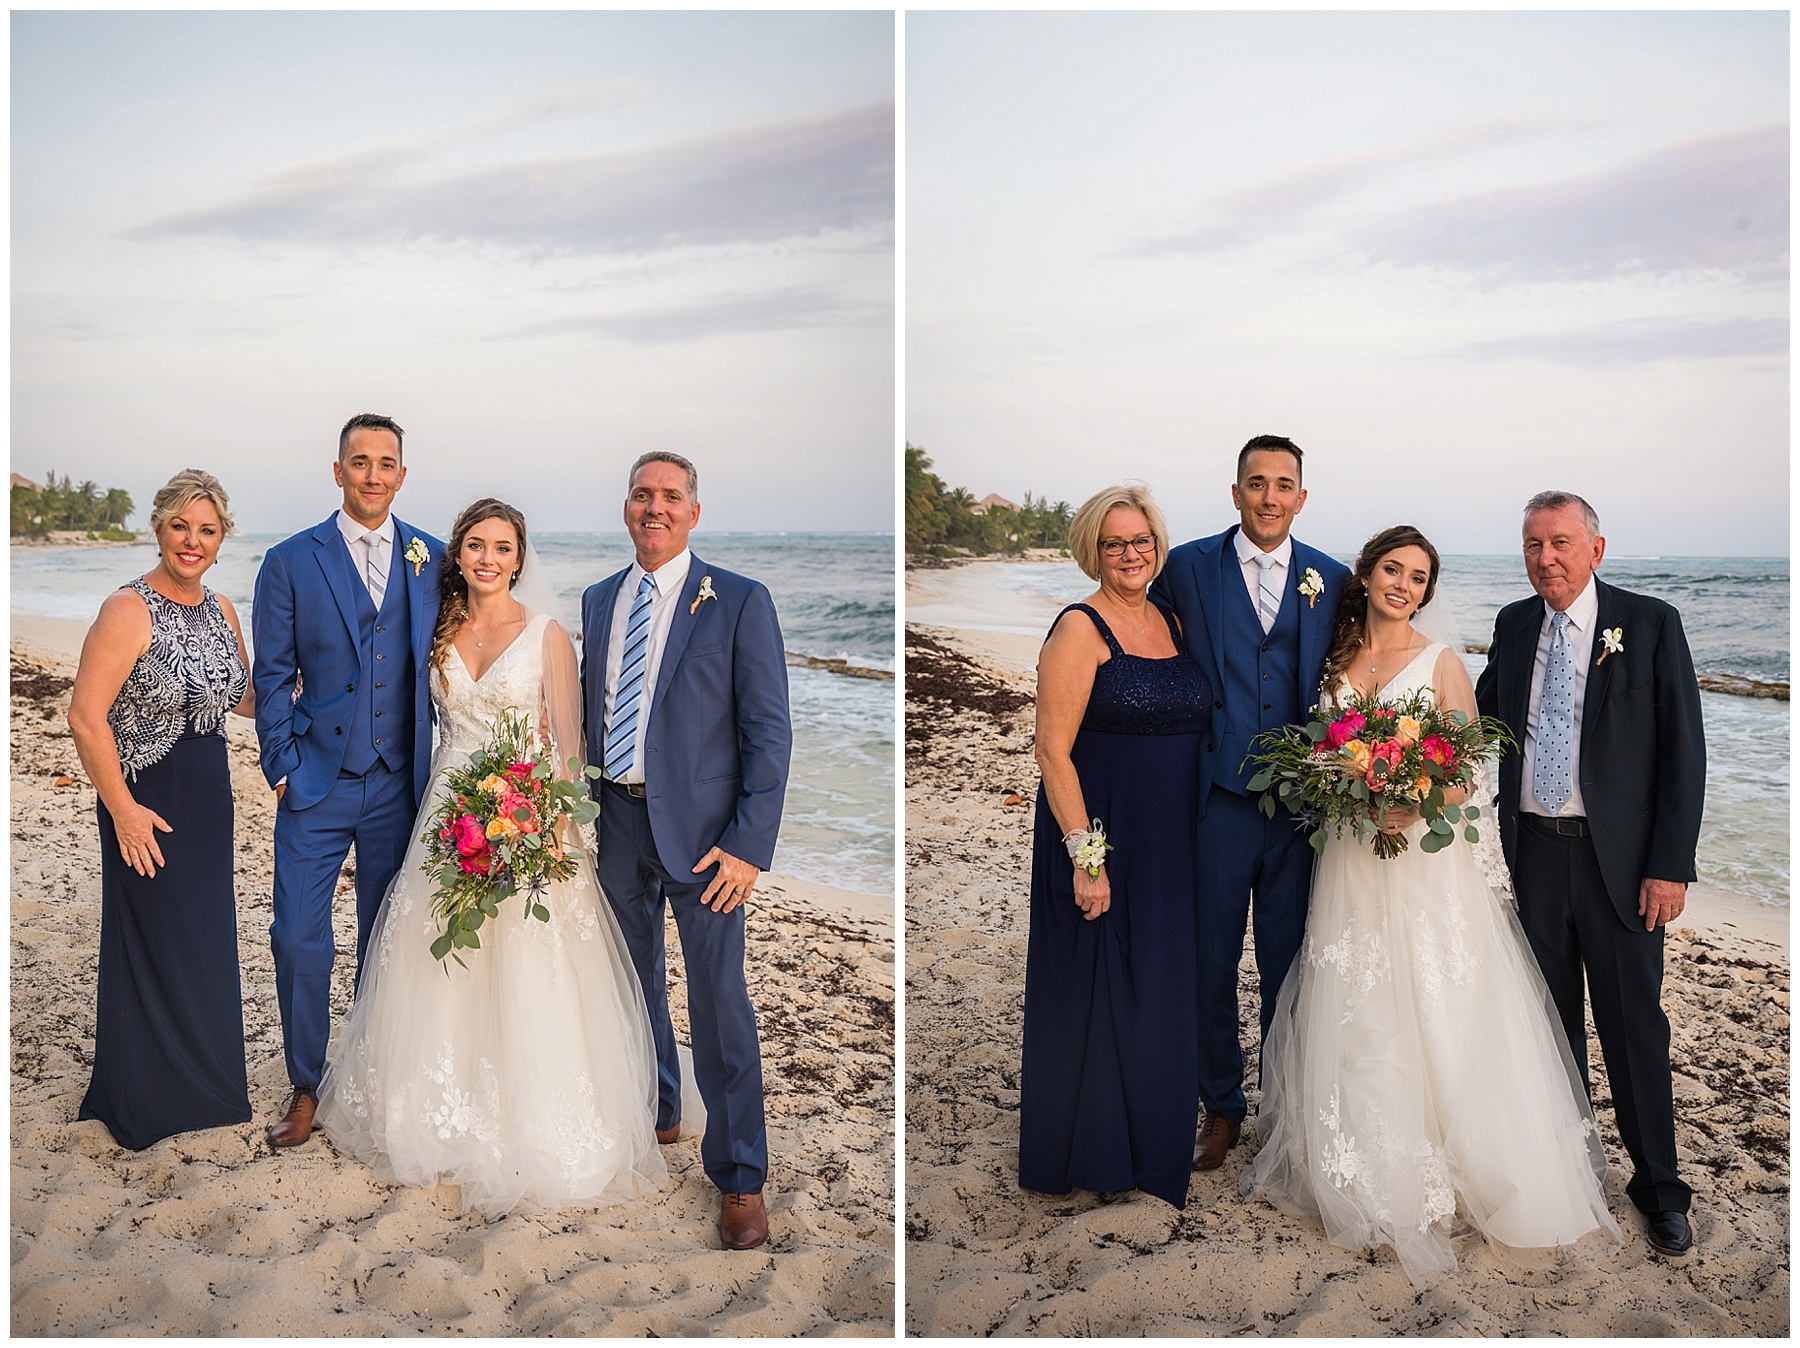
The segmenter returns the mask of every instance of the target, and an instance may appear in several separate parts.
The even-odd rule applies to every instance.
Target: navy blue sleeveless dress
[[[102,1121],[120,1145],[137,1151],[175,1133],[249,1121],[234,881],[233,804],[223,718],[243,697],[249,680],[233,632],[210,589],[199,605],[184,605],[159,594],[140,579],[130,587],[144,599],[152,618],[152,643],[133,668],[107,716],[133,799],[160,815],[174,831],[155,835],[166,864],[152,877],[141,876],[121,859],[112,815],[97,803],[102,863],[102,901],[94,1062],[91,1082],[77,1117]]]
[[[1199,1105],[1198,1006],[1194,929],[1199,752],[1214,701],[1209,681],[1187,653],[1172,617],[1160,608],[1179,649],[1175,657],[1156,659],[1127,655],[1095,609],[1072,604],[1095,623],[1112,655],[1099,669],[1071,754],[1088,810],[1101,820],[1114,849],[1106,858],[1112,906],[1096,920],[1088,921],[1074,902],[1073,867],[1040,783],[1036,809],[1025,991],[1020,1153],[1020,1186],[1041,1192],[1144,1190],[1182,1209],[1186,1201]]]

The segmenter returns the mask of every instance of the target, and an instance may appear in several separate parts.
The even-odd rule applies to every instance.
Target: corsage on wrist
[[[1086,870],[1090,879],[1097,879],[1106,855],[1114,847],[1106,839],[1101,821],[1095,818],[1090,829],[1069,831],[1063,839],[1068,854],[1076,867]]]

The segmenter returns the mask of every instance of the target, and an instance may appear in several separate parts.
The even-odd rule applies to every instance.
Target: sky
[[[1304,448],[1307,498],[1295,535],[1343,554],[1389,523],[1416,523],[1447,553],[1515,552],[1522,502],[1539,489],[1575,490],[1596,506],[1613,552],[1640,555],[1788,554],[1788,18],[1784,13],[914,14],[907,17],[906,434],[951,486],[1076,503],[1122,477],[1149,481],[1178,539],[1212,533],[1236,522],[1229,495],[1237,450],[1254,434],[1286,434]]]
[[[395,513],[444,534],[459,507],[488,493],[510,498],[539,529],[618,529],[629,464],[646,449],[676,450],[698,463],[704,529],[892,531],[894,500],[894,45],[890,13],[185,13],[15,13],[12,18],[13,469],[41,482],[47,470],[132,491],[142,525],[154,489],[184,466],[216,472],[245,531],[295,531],[324,519],[339,496],[330,473],[339,427],[358,411],[393,415],[406,430],[407,477]]]

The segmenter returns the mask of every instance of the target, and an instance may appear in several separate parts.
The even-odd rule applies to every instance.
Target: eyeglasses
[[[1106,557],[1115,559],[1121,557],[1128,548],[1133,550],[1141,556],[1155,556],[1156,542],[1152,536],[1141,536],[1130,540],[1110,539],[1099,542],[1099,550]]]

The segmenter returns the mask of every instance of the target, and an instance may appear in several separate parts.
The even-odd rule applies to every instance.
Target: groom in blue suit
[[[679,1068],[667,997],[663,910],[672,909],[686,966],[695,1081],[708,1113],[701,1154],[706,1173],[722,1194],[719,1228],[726,1249],[751,1249],[768,1239],[763,1190],[767,1166],[760,1046],[745,978],[745,899],[773,859],[792,745],[784,647],[771,596],[762,584],[702,562],[686,546],[700,514],[695,467],[680,455],[652,451],[632,466],[623,516],[636,550],[634,564],[589,588],[583,595],[583,684],[588,757],[598,765],[597,874],[620,925],[646,999],[659,1065],[658,1141],[673,1142],[680,1131]]]
[[[389,507],[403,481],[402,430],[391,418],[362,413],[342,429],[334,475],[343,492],[342,508],[320,524],[269,549],[256,579],[253,610],[255,713],[262,769],[277,794],[272,942],[287,1069],[293,1090],[284,1118],[267,1131],[272,1146],[295,1146],[309,1138],[329,1039],[331,972],[335,957],[331,910],[340,870],[351,845],[356,846],[357,976],[372,921],[405,853],[430,774],[432,716],[425,677],[438,606],[442,543],[394,518]]]
[[[1260,983],[1261,1027],[1266,1040],[1279,989],[1302,943],[1315,854],[1295,817],[1277,803],[1274,818],[1265,818],[1247,787],[1255,769],[1244,763],[1258,734],[1302,721],[1318,700],[1321,671],[1347,567],[1290,537],[1291,522],[1303,507],[1302,450],[1285,436],[1257,436],[1240,451],[1232,494],[1241,522],[1223,533],[1175,547],[1152,589],[1152,598],[1176,610],[1190,650],[1215,690],[1212,729],[1202,742],[1197,913],[1202,1097],[1207,1115],[1196,1152],[1196,1169],[1216,1169],[1236,1142],[1246,1110],[1237,998],[1237,971],[1254,894],[1254,944]]]

